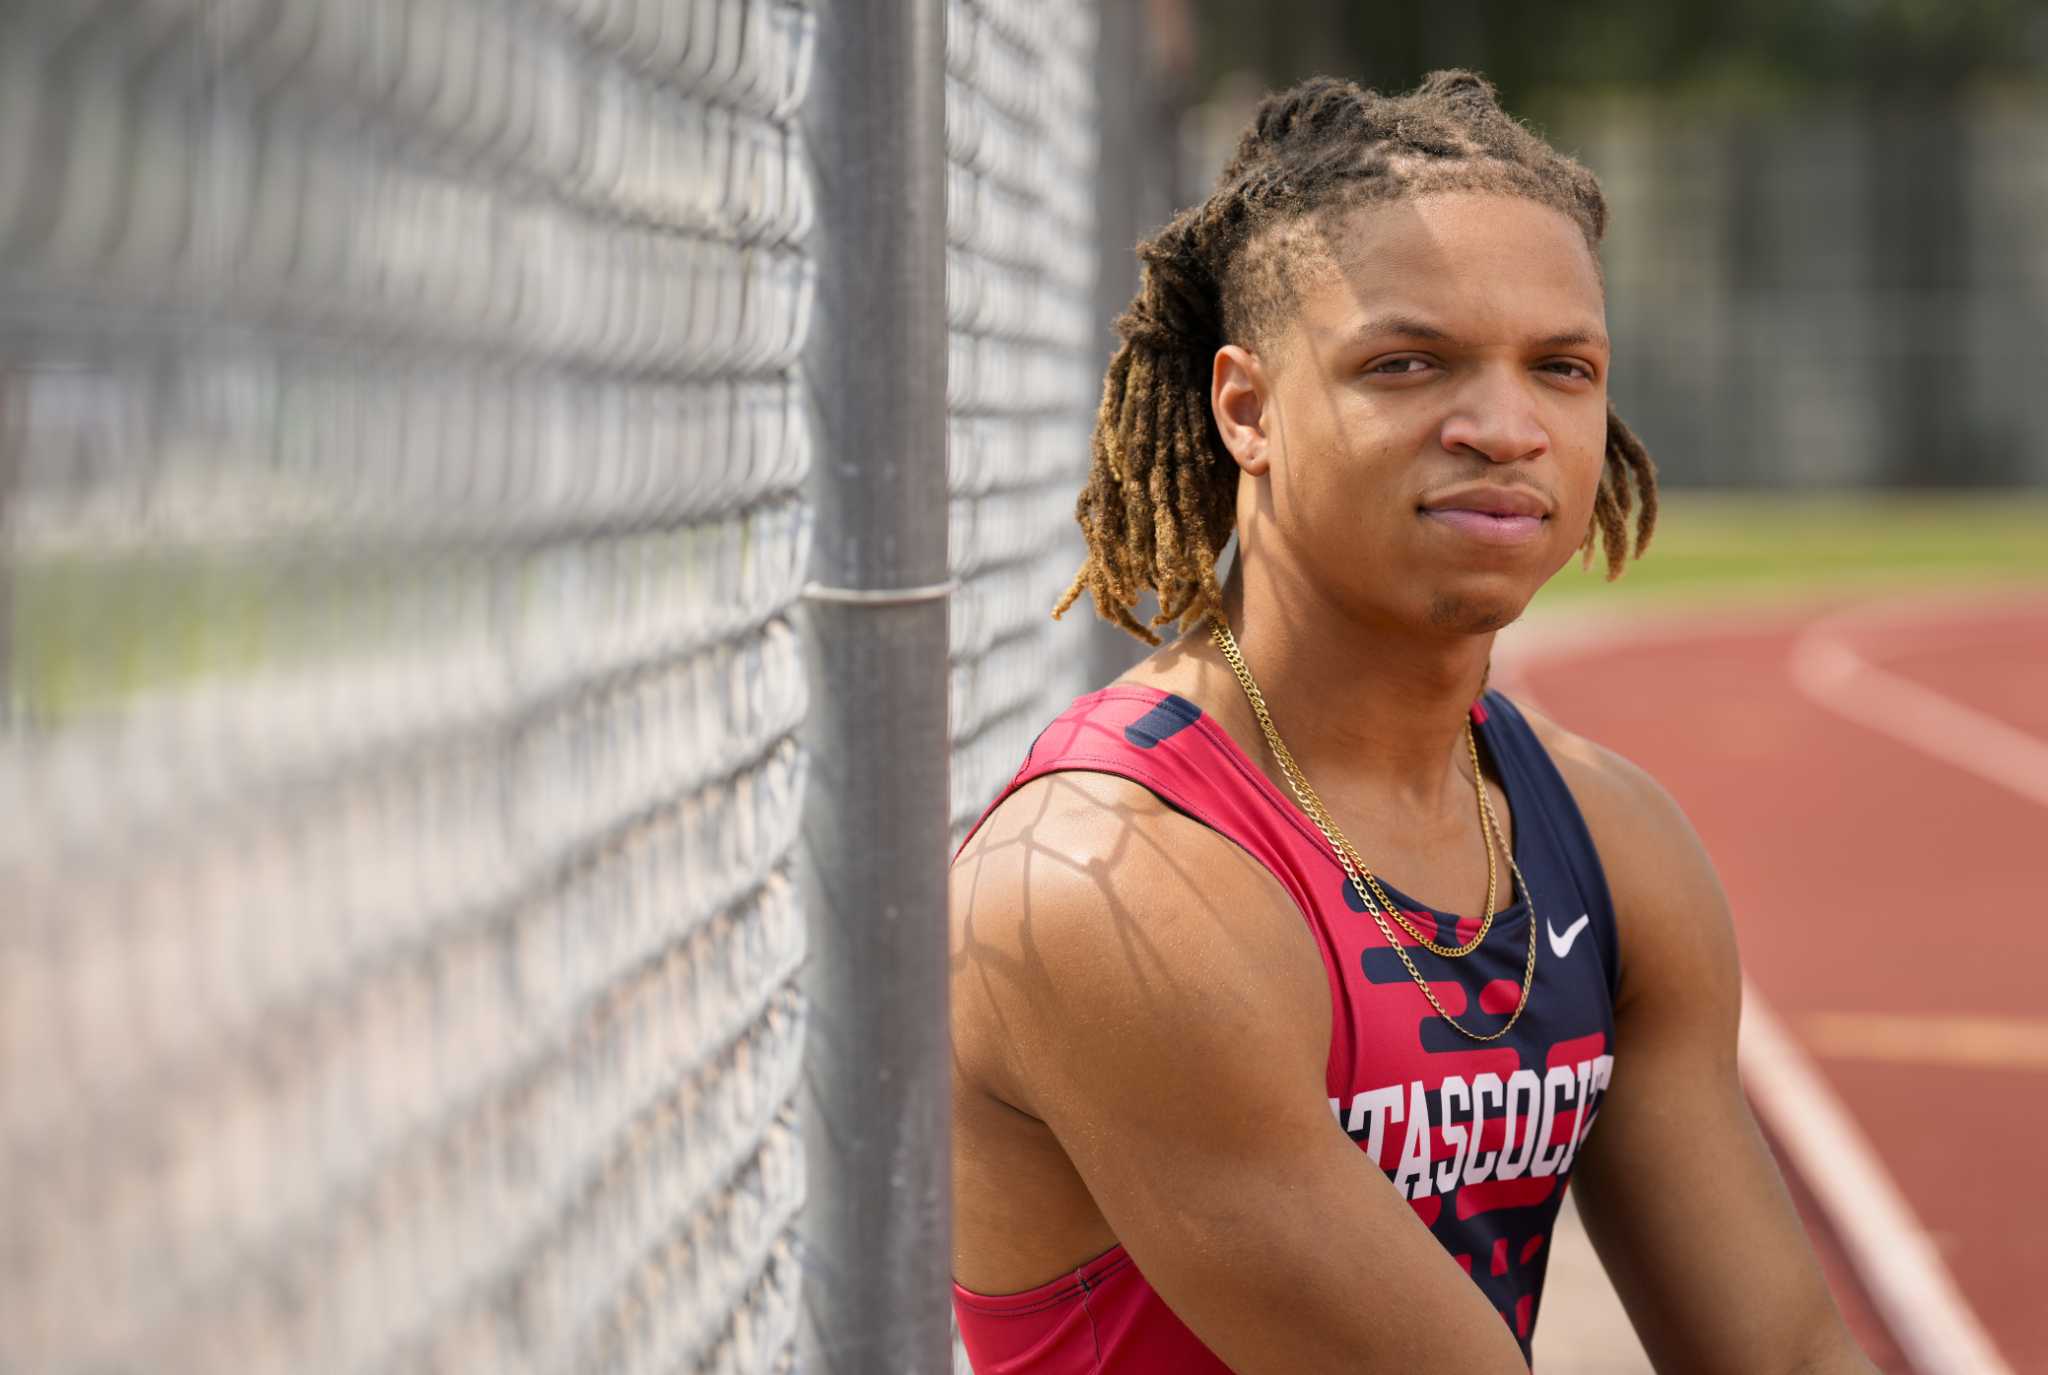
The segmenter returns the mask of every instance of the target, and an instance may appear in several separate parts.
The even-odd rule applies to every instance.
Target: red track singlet
[[[1331,1110],[1500,1313],[1528,1354],[1547,1261],[1546,1246],[1574,1157],[1595,1117],[1612,1070],[1613,1000],[1619,974],[1614,916],[1599,860],[1572,794],[1518,709],[1491,691],[1471,711],[1479,739],[1507,791],[1514,825],[1514,851],[1542,926],[1529,1006],[1508,1037],[1484,1044],[1467,1039],[1438,1018],[1359,902],[1327,841],[1214,720],[1183,698],[1146,687],[1119,685],[1080,698],[1045,730],[998,799],[1048,772],[1080,770],[1123,776],[1236,843],[1263,864],[1292,896],[1318,944],[1330,984],[1333,1016],[1326,1081]],[[954,1305],[963,1339],[978,1375],[1192,1375],[1228,1370],[1166,1304],[1120,1245],[1031,1291],[991,1297],[954,1285]],[[1475,953],[1455,961],[1435,957],[1391,922],[1444,1008],[1477,1031],[1494,1030],[1516,1005],[1527,951],[1529,893],[1518,893]],[[1390,899],[1442,944],[1468,941],[1478,923],[1419,905],[1382,879]]]

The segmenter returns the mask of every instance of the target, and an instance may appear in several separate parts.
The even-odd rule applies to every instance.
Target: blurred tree
[[[1349,75],[1382,89],[1406,89],[1431,68],[1462,65],[1483,71],[1499,85],[1509,108],[1539,107],[1550,89],[1652,86],[1666,92],[1694,89],[1723,103],[1770,103],[1809,88],[1939,94],[1982,76],[2037,78],[2048,72],[2048,0],[1721,0],[1717,3],[1643,3],[1639,0],[1563,0],[1538,6],[1519,0],[1431,0],[1426,4],[1372,4],[1346,0],[1196,0],[1201,39],[1198,87],[1206,90],[1225,74],[1251,67],[1265,84],[1278,86],[1320,71]]]

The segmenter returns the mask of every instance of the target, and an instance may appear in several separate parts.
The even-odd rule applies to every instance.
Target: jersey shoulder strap
[[[1257,859],[1303,904],[1313,905],[1299,877],[1304,855],[1327,844],[1296,809],[1271,806],[1262,790],[1269,786],[1214,720],[1188,699],[1154,688],[1123,683],[1078,698],[1038,735],[1019,769],[968,832],[968,838],[1008,795],[1037,778],[1063,771],[1092,771],[1124,778],[1147,789],[1171,807],[1230,839]]]
[[[1555,858],[1578,893],[1595,929],[1593,934],[1600,949],[1612,953],[1608,968],[1610,997],[1619,996],[1619,947],[1615,909],[1595,843],[1572,791],[1526,717],[1510,698],[1496,690],[1487,690],[1474,714],[1484,741],[1500,769],[1508,771],[1526,805],[1516,808],[1517,823],[1539,826],[1544,843],[1537,852]]]

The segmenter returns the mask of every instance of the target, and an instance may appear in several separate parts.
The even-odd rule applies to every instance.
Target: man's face
[[[1319,244],[1321,261],[1295,264],[1298,309],[1256,356],[1234,347],[1218,355],[1212,396],[1221,429],[1241,467],[1237,528],[1247,568],[1262,566],[1282,595],[1301,594],[1367,618],[1456,633],[1478,633],[1504,626],[1576,551],[1587,529],[1605,451],[1608,350],[1602,284],[1581,232],[1564,214],[1517,196],[1443,192],[1359,209],[1296,241]]]

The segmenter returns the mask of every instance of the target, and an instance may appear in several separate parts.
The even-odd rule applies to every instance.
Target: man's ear
[[[1212,362],[1211,409],[1222,440],[1243,473],[1262,477],[1270,467],[1267,382],[1258,356],[1237,345],[1226,345],[1217,351]]]

